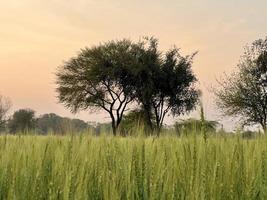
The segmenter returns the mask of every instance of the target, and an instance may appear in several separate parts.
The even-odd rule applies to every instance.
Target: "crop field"
[[[0,136],[0,199],[34,199],[38,200],[47,199],[105,199],[109,200],[124,199],[256,199],[267,199],[267,140],[263,138],[251,139],[243,139],[239,137],[211,137],[205,142],[200,136],[190,137],[183,137],[165,136],[158,138],[129,137],[125,138],[119,137],[71,136],[7,136]]]

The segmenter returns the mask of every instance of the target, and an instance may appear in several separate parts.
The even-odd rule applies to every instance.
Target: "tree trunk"
[[[144,112],[145,116],[145,122],[148,126],[150,130],[148,131],[153,132],[153,126],[151,118],[151,112],[149,106],[144,106],[144,108],[145,114]]]
[[[160,135],[161,130],[161,126],[158,126],[157,124],[156,133],[157,137],[161,136]]]
[[[112,130],[113,136],[116,136],[117,134],[117,128],[115,122],[112,121]]]
[[[266,123],[262,123],[264,124],[260,124],[262,125],[263,133],[265,134],[267,130],[267,128]]]
[[[117,130],[116,121],[114,115],[113,116],[112,112],[110,112],[110,116],[112,120],[112,130],[113,136],[116,136],[117,134]]]

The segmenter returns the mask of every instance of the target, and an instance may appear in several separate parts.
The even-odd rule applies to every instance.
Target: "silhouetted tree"
[[[184,57],[180,55],[177,48],[171,49],[164,55],[158,49],[157,39],[151,38],[134,43],[128,40],[124,40],[116,42],[112,41],[89,49],[87,48],[81,51],[78,56],[65,63],[59,70],[57,74],[58,93],[60,102],[63,103],[74,112],[95,108],[104,110],[109,114],[112,122],[112,127],[113,133],[115,136],[120,123],[128,105],[136,99],[144,110],[146,123],[153,129],[152,116],[155,115],[157,133],[159,133],[166,115],[169,111],[174,115],[179,115],[190,111],[195,108],[199,93],[194,86],[196,79],[191,69],[192,61],[195,54]]]
[[[82,49],[76,57],[71,59],[62,66],[59,69],[57,73],[57,81],[58,87],[57,89],[59,101],[74,112],[81,110],[94,109],[101,109],[107,112],[111,117],[113,134],[117,135],[117,129],[122,119],[124,113],[129,103],[133,101],[133,97],[128,94],[131,92],[131,86],[128,82],[127,77],[127,69],[133,65],[132,43],[126,39],[121,41],[112,41],[95,47]]]
[[[35,111],[34,111],[30,109],[20,109],[14,113],[8,124],[9,129],[11,133],[23,132],[23,133],[33,129],[35,129],[36,126]]]
[[[195,108],[199,95],[199,91],[194,87],[197,80],[191,69],[193,57],[194,57],[195,53],[186,57],[181,56],[178,49],[176,48],[171,49],[164,54],[158,50],[158,42],[155,38],[151,38],[143,41],[144,42],[139,43],[137,52],[138,62],[133,70],[134,70],[132,83],[135,87],[134,88],[135,92],[133,93],[141,104],[145,113],[147,123],[153,130],[152,120],[152,116],[155,116],[157,134],[159,134],[166,114],[170,112],[174,116],[183,114],[188,112]]]
[[[266,132],[267,114],[267,38],[264,40],[260,39],[251,44],[253,45],[247,47],[244,54],[241,58],[240,62],[238,65],[238,71],[228,76],[225,75],[225,78],[219,82],[221,86],[221,88],[214,92],[217,96],[217,104],[219,108],[223,111],[224,115],[236,116],[241,118],[242,122],[242,125],[247,125],[260,124],[264,132]]]

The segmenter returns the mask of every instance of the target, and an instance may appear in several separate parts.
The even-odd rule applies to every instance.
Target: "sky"
[[[62,105],[58,104],[55,90],[56,68],[71,57],[76,55],[81,48],[93,46],[106,41],[127,38],[137,41],[143,36],[153,36],[159,39],[160,47],[163,51],[175,45],[181,48],[181,53],[185,55],[195,51],[199,52],[194,61],[193,69],[199,80],[199,86],[203,92],[202,98],[207,119],[220,120],[226,128],[231,129],[236,126],[236,122],[230,118],[222,118],[214,102],[214,96],[210,91],[211,87],[216,87],[216,80],[234,70],[245,47],[256,39],[267,37],[267,11],[267,0],[149,0],[0,0],[0,94],[9,97],[13,103],[12,112],[20,108],[33,108],[38,115],[53,112],[63,116],[80,118],[87,121],[109,121],[108,115],[104,113],[95,113],[81,112],[75,115],[71,113]],[[169,124],[182,117],[168,117],[165,123]],[[194,117],[199,115],[197,111],[189,115]]]

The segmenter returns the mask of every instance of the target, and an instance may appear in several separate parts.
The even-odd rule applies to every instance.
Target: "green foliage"
[[[14,113],[11,119],[9,120],[8,125],[9,131],[12,133],[21,132],[23,133],[36,128],[36,122],[35,115],[35,111],[34,111],[30,109],[20,109]]]
[[[94,109],[101,109],[109,114],[114,135],[116,135],[124,114],[129,104],[136,100],[141,105],[145,112],[145,121],[153,131],[152,117],[155,116],[157,133],[159,134],[161,128],[165,117],[168,112],[174,115],[178,115],[186,113],[194,109],[200,92],[194,87],[197,80],[191,69],[194,54],[185,57],[181,56],[177,48],[171,49],[165,53],[158,51],[158,41],[154,38],[148,38],[135,43],[129,40],[112,41],[90,48],[82,49],[77,56],[71,59],[59,68],[57,75],[57,89],[59,101],[74,112],[81,110]]]
[[[199,95],[199,91],[194,87],[197,80],[191,68],[192,66],[193,59],[196,53],[187,56],[183,56],[179,53],[179,49],[175,47],[169,50],[165,53],[158,50],[158,41],[154,38],[147,38],[139,43],[136,49],[138,60],[135,68],[132,69],[131,85],[133,83],[133,95],[135,95],[145,112],[146,122],[153,130],[152,121],[155,116],[156,133],[159,134],[166,114],[170,112],[173,116],[187,113],[195,108]]]
[[[217,103],[219,107],[224,113],[226,115],[240,117],[243,125],[247,125],[260,124],[265,132],[267,123],[267,67],[266,63],[267,57],[267,38],[264,40],[258,40],[254,42],[251,46],[246,48],[246,50],[244,54],[241,58],[240,62],[238,66],[238,71],[229,76],[225,76],[225,78],[220,82],[221,88],[216,91],[217,99]]]
[[[256,137],[261,134],[251,131],[247,130],[245,131],[241,131],[241,136],[244,137],[242,138],[251,139]]]
[[[129,95],[131,91],[131,87],[127,73],[128,69],[132,67],[135,62],[135,54],[134,54],[131,41],[127,40],[123,40],[119,41],[112,41],[90,48],[82,49],[77,56],[71,59],[62,66],[59,69],[57,73],[57,83],[58,87],[57,89],[59,101],[74,112],[81,110],[94,109],[101,109],[109,114],[112,124],[113,134],[116,135],[118,127],[122,119],[125,110],[129,103],[133,101],[133,98]]]
[[[112,132],[112,127],[111,123],[107,123],[109,122],[105,123],[97,123],[96,128],[95,126],[95,131],[96,135],[99,135],[104,133],[107,134],[111,134]]]
[[[11,107],[11,101],[7,98],[0,95],[0,132],[5,131],[6,127],[7,119],[7,114]]]
[[[179,135],[184,134],[199,133],[203,133],[204,130],[207,133],[212,133],[216,132],[216,129],[219,124],[219,123],[215,121],[211,121],[205,120],[205,121],[192,118],[188,118],[190,119],[182,120],[180,121],[175,123],[175,129],[178,134]]]
[[[141,128],[142,127],[145,134],[149,134],[151,133],[150,126],[146,119],[146,114],[144,109],[136,109],[131,111],[125,115],[120,126],[120,133],[123,135],[133,135],[136,131],[136,130]],[[152,113],[152,126],[154,127],[156,126],[155,115],[154,117]]]
[[[266,199],[267,192],[267,140],[262,138],[244,140],[238,137],[227,137],[221,138],[211,137],[205,143],[201,136],[191,137],[184,137],[134,138],[74,136],[45,136],[0,136],[0,199],[32,200],[37,199],[108,199],[189,199],[226,199],[230,200],[241,199]]]

